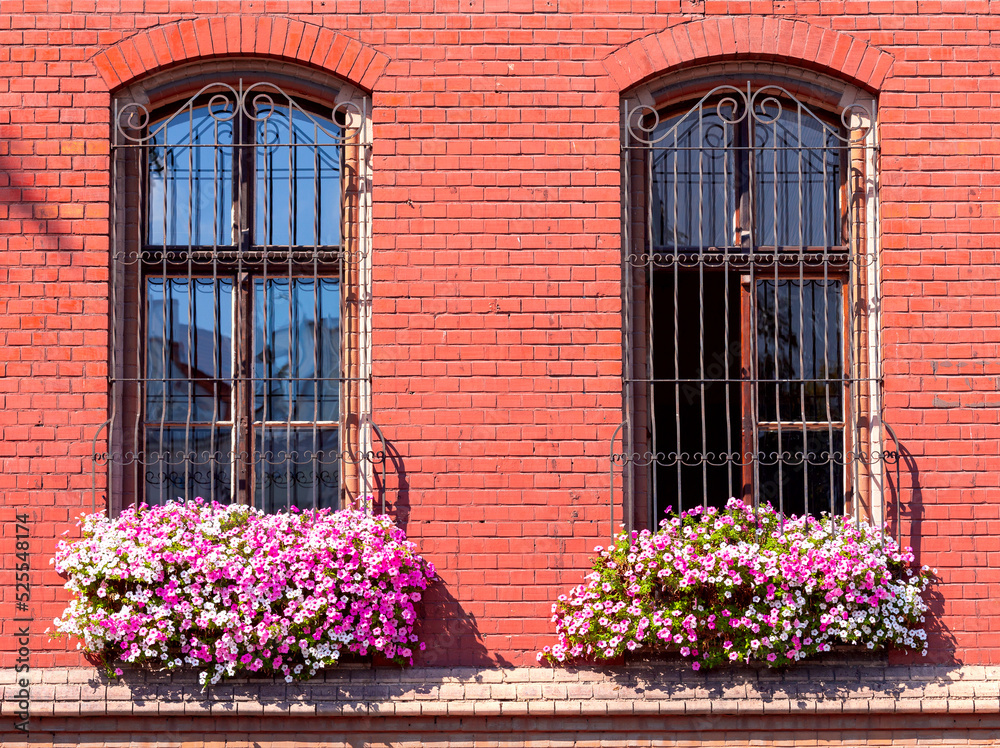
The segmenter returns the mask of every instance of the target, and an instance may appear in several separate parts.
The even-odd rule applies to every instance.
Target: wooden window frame
[[[107,462],[112,511],[147,499],[139,470],[150,461],[145,449],[147,423],[141,381],[147,370],[148,313],[146,293],[149,278],[167,279],[230,281],[234,305],[232,316],[233,391],[228,420],[215,420],[204,428],[232,429],[231,459],[232,501],[257,505],[260,477],[255,475],[254,443],[262,443],[264,429],[336,432],[340,455],[335,461],[340,474],[335,505],[354,505],[377,493],[372,466],[374,426],[370,417],[370,249],[370,127],[366,98],[346,86],[331,103],[318,104],[294,91],[287,100],[307,104],[311,113],[326,119],[343,134],[342,140],[320,146],[335,149],[339,163],[339,246],[283,244],[276,249],[258,241],[253,207],[257,201],[255,124],[241,111],[234,124],[250,136],[224,146],[233,153],[227,173],[232,175],[233,245],[171,245],[150,243],[150,174],[147,158],[155,144],[138,145],[148,130],[146,123],[155,123],[188,105],[193,112],[203,106],[210,85],[191,96],[180,90],[155,109],[136,99],[115,101],[115,124],[123,123],[113,142],[113,212],[112,307],[111,414],[103,429],[109,441],[106,455],[96,451],[100,432],[95,438],[95,464]],[[255,334],[254,296],[263,279],[288,282],[290,294],[295,279],[334,281],[340,293],[339,421],[260,420],[254,411],[252,339]],[[219,85],[243,92],[244,80],[221,77]],[[264,74],[249,84],[279,90]],[[180,424],[189,431],[202,427],[201,421],[190,420]],[[211,264],[194,266],[198,254],[212,258]],[[142,153],[137,163],[135,152],[127,155],[129,145]]]
[[[820,259],[817,267],[780,269],[778,279],[825,278],[841,282],[841,334],[844,373],[843,420],[807,422],[807,431],[813,426],[843,435],[845,460],[852,459],[854,450],[873,444],[872,419],[882,420],[867,408],[879,404],[870,381],[878,368],[870,343],[879,334],[872,326],[874,310],[868,306],[870,274],[866,266],[856,273],[851,265],[861,255],[877,262],[876,247],[868,245],[873,204],[872,139],[874,106],[862,99],[867,116],[859,122],[849,111],[854,105],[845,93],[841,104],[807,102],[807,110],[823,113],[827,126],[836,127],[846,140],[840,152],[837,192],[839,245],[794,247],[794,253]],[[642,380],[653,375],[641,359],[650,342],[640,347],[627,341],[648,337],[653,323],[642,280],[636,269],[644,263],[653,266],[659,254],[703,251],[700,247],[658,246],[653,243],[653,233],[645,218],[654,214],[649,202],[652,194],[644,176],[642,149],[652,154],[652,148],[641,144],[630,150],[627,139],[623,160],[624,230],[623,289],[638,282],[635,292],[623,290],[624,349],[626,422],[635,424],[621,432],[623,453],[616,458],[620,464],[648,464],[662,458],[648,441],[649,427],[642,425],[643,413],[650,407],[652,393],[642,393]],[[743,249],[745,266],[754,264],[753,254],[775,254],[776,247],[757,245],[750,234],[757,208],[748,197],[752,193],[747,176],[756,149],[747,147],[744,158],[737,157],[727,183],[734,188],[731,247],[709,250],[728,255],[725,260],[731,273],[736,255]],[[624,102],[623,131],[629,133],[634,122],[643,121],[642,132],[653,133],[655,124],[691,110],[690,104],[702,94],[690,85],[690,93],[665,106],[650,98],[651,85]],[[874,471],[871,464],[863,465],[844,465],[845,511],[877,519],[872,486]],[[752,431],[771,426],[758,418],[759,405],[750,397],[751,382],[743,382],[740,439],[743,453],[756,452]],[[750,327],[754,305],[747,283],[742,283],[739,305],[741,347],[740,366],[744,374],[753,368]],[[623,483],[623,489],[638,499],[655,491],[653,484],[632,469],[632,479]],[[743,498],[754,499],[756,465],[748,460],[741,470]],[[653,498],[645,512],[640,500],[632,510],[626,501],[626,520],[637,516],[642,524],[655,524]],[[744,134],[734,147],[755,141],[750,126],[735,128]],[[863,305],[866,311],[854,318],[855,326],[847,325],[850,309]],[[791,425],[801,433],[803,422],[782,420],[782,430]],[[775,278],[773,267],[756,275],[756,279]],[[659,263],[676,273],[681,265],[676,261]],[[840,122],[827,108],[845,113]],[[629,309],[629,298],[639,299],[637,308]],[[647,249],[641,249],[643,235],[649,235]],[[772,85],[763,80],[759,88]],[[781,235],[775,226],[775,240]]]

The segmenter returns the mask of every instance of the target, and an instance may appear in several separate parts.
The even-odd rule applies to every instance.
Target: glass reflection
[[[806,421],[842,420],[844,383],[842,282],[838,279],[778,279],[757,281],[757,362],[760,381],[758,392],[758,416],[760,421],[801,421],[804,415]]]
[[[807,429],[804,435],[801,429],[782,430],[780,444],[777,431],[761,431],[758,438],[760,461],[758,465],[758,495],[761,503],[769,503],[775,508],[788,513],[800,515],[807,512],[815,515],[824,512],[842,513],[844,508],[844,438],[842,429],[830,427],[822,429]]]
[[[256,421],[339,421],[340,360],[339,341],[340,302],[338,281],[331,278],[288,278],[271,280],[258,279],[255,284],[254,369],[254,416]]]
[[[274,512],[292,507],[305,508],[337,508],[339,501],[339,434],[336,428],[315,429],[274,427],[257,429],[255,449],[259,458],[256,468],[255,504],[266,512]]]
[[[754,149],[756,184],[755,238],[758,246],[841,246],[840,208],[841,154],[844,144],[831,128],[822,124],[805,111],[787,105],[773,123],[766,122],[775,116],[775,111],[759,112],[762,121],[754,121]]]
[[[230,416],[232,381],[232,354],[231,349],[233,284],[229,279],[193,278],[146,278],[147,323],[145,421],[192,422],[228,420]]]
[[[192,499],[197,497],[227,503],[231,502],[231,430],[227,428],[183,428],[146,425],[145,436],[146,463],[144,478],[145,485],[144,500],[148,505],[160,505],[172,500]]]
[[[233,244],[232,185],[233,121],[218,118],[231,115],[231,102],[227,111],[221,106],[213,107],[215,118],[207,107],[198,107],[168,120],[153,124],[149,130],[154,133],[148,151],[147,244],[155,245],[227,246]]]
[[[735,140],[735,126],[725,120],[733,118],[732,107],[722,107],[723,119],[713,106],[667,119],[655,130],[654,138],[663,138],[652,152],[652,224],[654,245],[669,247],[732,247],[737,183]]]
[[[265,116],[256,122],[256,244],[289,246],[336,245],[340,242],[339,210],[340,188],[339,152],[333,124],[325,121],[322,127],[302,112],[275,106],[264,111]]]

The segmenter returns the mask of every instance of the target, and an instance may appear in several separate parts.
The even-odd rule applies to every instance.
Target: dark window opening
[[[744,90],[723,86],[696,102],[657,115],[642,106],[626,118],[626,210],[631,232],[623,266],[631,273],[625,297],[631,333],[625,355],[627,400],[634,416],[625,455],[637,509],[652,525],[669,513],[701,506],[723,506],[731,496],[793,514],[854,511],[865,498],[867,476],[859,475],[870,424],[863,411],[871,390],[867,360],[867,254],[865,250],[864,176],[867,160],[864,132],[849,131],[838,116],[814,110],[777,87]]]

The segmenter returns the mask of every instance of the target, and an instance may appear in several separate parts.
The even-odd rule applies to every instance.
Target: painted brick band
[[[279,710],[292,716],[405,715],[436,717],[562,713],[595,716],[640,714],[667,716],[680,715],[761,714],[775,716],[806,713],[893,714],[1000,713],[1000,666],[888,666],[883,659],[863,664],[811,664],[785,672],[745,667],[694,674],[684,663],[660,663],[607,669],[513,668],[440,668],[376,669],[350,666],[322,672],[308,682],[287,684],[279,680],[233,680],[202,694],[193,675],[131,672],[122,683],[109,682],[90,669],[45,669],[40,683],[32,685],[33,712],[39,716],[195,714],[199,715],[266,714]],[[4,699],[13,694],[15,671],[3,670]]]

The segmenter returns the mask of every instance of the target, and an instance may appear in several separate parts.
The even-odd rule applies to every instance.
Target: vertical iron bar
[[[730,185],[728,143],[731,135],[728,131],[728,124],[723,116],[722,121],[722,146],[721,150],[723,169],[723,192],[721,217],[722,225],[721,235],[723,239],[723,301],[724,313],[723,324],[724,346],[724,372],[725,382],[724,386],[726,431],[726,464],[728,487],[728,497],[734,497],[734,488],[732,462],[734,457],[731,409],[731,389],[733,380],[731,368],[730,335],[730,261],[729,244],[732,236],[731,227],[727,226],[728,200],[728,192],[732,189],[733,203],[733,214],[738,210],[735,185]],[[730,214],[729,221],[736,221],[738,230],[738,218]]]
[[[758,405],[760,398],[757,321],[758,307],[757,291],[756,180],[756,154],[753,147],[753,115],[751,83],[747,81],[744,115],[745,121],[741,128],[744,139],[742,159],[744,163],[748,196],[746,212],[749,262],[749,288],[747,293],[750,318],[746,321],[745,328],[749,340],[744,342],[749,348],[748,356],[749,368],[747,375],[751,383],[749,388],[751,402],[742,405],[750,413],[751,441],[748,451],[752,466],[752,501],[755,511],[759,511],[760,499],[760,466],[762,454],[759,448],[759,416]]]
[[[704,107],[699,105],[698,114],[698,232],[698,261],[699,349],[698,370],[701,437],[702,507],[707,508],[708,501],[707,452],[707,442],[705,360],[705,337],[704,268],[707,251],[704,234],[704,210],[705,194],[704,171]]]
[[[677,512],[679,516],[683,511],[682,490],[682,472],[685,454],[681,446],[681,397],[679,359],[679,290],[680,256],[678,228],[678,165],[680,154],[678,139],[679,135],[679,127],[675,127],[673,132],[674,148],[672,189],[673,193],[673,243],[672,264],[674,285],[673,292],[673,354],[674,396],[675,418],[675,436],[677,484]]]
[[[287,231],[288,309],[288,363],[287,402],[285,432],[286,459],[285,464],[286,486],[286,510],[292,506],[292,462],[298,467],[298,452],[292,450],[291,424],[294,410],[298,371],[295,332],[295,285],[292,250],[294,243],[294,229],[293,212],[295,208],[293,176],[296,152],[292,124],[292,110],[289,102],[288,114],[287,197]]]
[[[778,160],[781,154],[777,147],[778,137],[778,117],[771,126],[772,148],[773,154],[771,159],[772,173],[772,225],[774,281],[773,297],[774,331],[774,374],[777,381],[774,388],[775,395],[777,432],[778,499],[781,516],[781,528],[784,529],[784,509],[783,476],[784,458],[781,405],[781,375],[779,350],[780,338],[780,316],[779,312],[780,286],[780,251],[778,231],[778,202],[780,198],[778,187]]]
[[[824,146],[822,160],[823,206],[823,260],[822,264],[823,274],[823,359],[824,393],[829,455],[828,467],[830,491],[829,506],[831,518],[836,514],[835,495],[835,465],[834,432],[831,403],[831,384],[832,374],[829,361],[830,339],[829,313],[830,291],[828,247],[832,245],[834,238],[828,224],[830,217],[827,208],[829,202],[828,163],[827,142],[832,142],[839,164],[840,154],[835,141],[827,141],[829,136],[824,127]],[[836,533],[836,521],[832,520],[831,525]]]
[[[239,79],[238,86],[235,121],[238,143],[233,156],[238,159],[239,168],[234,170],[234,240],[237,245],[237,271],[234,286],[234,376],[235,380],[233,429],[234,459],[232,465],[234,493],[240,503],[255,505],[255,471],[258,460],[254,435],[255,353],[255,340],[254,281],[248,267],[253,261],[252,255],[254,224],[254,176],[253,124],[246,98],[248,93]]]
[[[652,223],[652,209],[653,203],[651,196],[644,200],[645,223],[646,229],[644,233],[647,295],[646,361],[645,376],[649,383],[647,387],[647,406],[649,425],[649,441],[651,446],[652,460],[648,468],[646,492],[650,528],[655,529],[657,522],[658,467],[661,461],[659,455],[658,426],[656,412],[656,387],[653,348],[654,344],[655,244]],[[651,184],[655,178],[655,169],[656,151],[652,147],[642,150],[646,184]],[[631,504],[634,512],[634,498]]]
[[[273,495],[275,488],[273,453],[273,431],[266,426],[271,419],[271,402],[274,383],[274,367],[271,335],[274,324],[271,306],[271,290],[270,263],[274,238],[273,214],[273,196],[271,187],[274,153],[268,142],[267,120],[262,125],[254,120],[252,145],[254,170],[253,182],[254,230],[260,229],[260,236],[255,236],[251,244],[260,248],[260,310],[256,310],[257,292],[256,278],[252,288],[255,305],[253,324],[250,336],[253,341],[253,362],[257,361],[257,327],[259,318],[260,329],[261,364],[259,381],[256,363],[250,370],[252,381],[252,422],[256,431],[257,387],[261,387],[261,408],[259,432],[260,455],[259,465],[255,464],[254,485],[257,486],[259,472],[260,499],[262,508],[267,506],[269,494]],[[254,444],[258,444],[258,434],[255,430]],[[259,219],[257,214],[258,204],[260,212]]]
[[[168,341],[173,339],[173,319],[169,311],[173,306],[167,301],[172,300],[172,293],[169,288],[167,274],[168,214],[168,192],[170,188],[170,149],[168,145],[167,128],[164,126],[163,163],[163,210],[162,222],[163,228],[161,266],[161,277],[163,288],[161,335],[161,401],[158,448],[161,473],[158,488],[158,505],[163,503],[164,484],[166,477],[163,465],[163,441],[168,399],[169,380],[167,379],[168,371],[168,360],[167,355]],[[170,320],[171,336],[167,336],[167,321],[169,315]]]
[[[813,338],[806,335],[804,310],[805,288],[804,266],[805,260],[805,248],[804,203],[808,193],[808,185],[804,183],[802,163],[804,149],[802,127],[802,104],[797,107],[797,144],[796,155],[798,194],[798,227],[799,323],[798,327],[799,343],[798,348],[800,409],[802,441],[802,459],[804,510],[805,515],[810,514],[809,489],[808,475],[809,471],[809,461],[808,434],[806,424],[806,389],[805,385],[806,375],[804,360],[805,341]]]
[[[314,122],[313,127],[313,233],[312,272],[313,294],[313,397],[312,450],[315,477],[312,483],[312,503],[314,511],[319,509],[319,484],[322,464],[318,455],[320,451],[318,424],[319,417],[320,365],[319,344],[320,346],[319,330],[321,317],[318,261],[321,225],[320,221],[321,161],[319,154],[319,126]],[[338,443],[341,436],[338,432]]]
[[[338,255],[338,278],[343,290],[338,300],[339,317],[341,321],[338,333],[338,347],[342,362],[346,361],[347,369],[342,363],[337,382],[339,403],[351,402],[352,389],[351,368],[356,363],[350,353],[350,333],[349,292],[355,291],[358,297],[355,305],[357,312],[357,332],[360,336],[360,320],[365,316],[360,296],[360,282],[356,288],[347,288],[351,278],[349,258],[348,193],[346,175],[347,156],[346,145],[349,119],[344,119],[343,138],[338,153],[341,178],[338,185],[339,206],[338,225],[340,244]],[[350,420],[346,412],[348,408],[341,406],[338,412],[338,499],[348,504],[351,498],[349,490],[346,461],[351,458],[350,449],[342,442],[342,437],[349,433]],[[358,274],[362,269],[361,248],[359,243],[356,259]],[[359,171],[358,177],[360,186],[361,175]]]
[[[261,505],[265,508],[269,491],[273,494],[275,489],[272,456],[273,437],[267,426],[270,419],[272,388],[274,374],[271,349],[272,315],[270,295],[271,280],[269,273],[274,230],[272,213],[273,201],[271,186],[272,163],[274,155],[268,142],[267,121],[261,125],[254,120],[253,134],[254,192],[253,199],[255,211],[253,228],[256,232],[259,225],[261,235],[255,236],[252,244],[260,247],[260,286],[261,292],[259,316],[260,325],[261,365],[260,377],[261,397],[261,411],[259,433],[260,450],[259,474]],[[253,406],[253,421],[256,425],[257,370],[255,363],[251,370]],[[256,309],[250,336],[253,341],[253,362],[257,360],[256,354],[258,313]],[[257,295],[255,282],[253,293],[255,304]],[[259,202],[259,224],[256,211]],[[254,483],[256,487],[258,478],[255,472]],[[257,434],[253,442],[257,445]],[[261,173],[256,173],[259,166]]]
[[[848,205],[848,235],[847,239],[848,261],[848,271],[847,288],[843,294],[847,312],[844,327],[845,370],[847,381],[847,391],[844,406],[845,432],[844,437],[845,466],[844,471],[850,490],[849,494],[852,500],[852,513],[856,524],[860,520],[860,495],[858,479],[858,453],[860,431],[857,427],[858,407],[858,390],[855,385],[855,379],[859,375],[853,354],[856,341],[855,313],[856,307],[855,288],[857,283],[859,254],[864,251],[860,245],[855,213],[854,181],[852,177],[853,142],[849,131],[845,145],[847,170],[846,177]],[[848,454],[848,431],[850,435],[850,451]]]
[[[151,217],[147,213],[151,201],[143,189],[138,189],[138,216],[135,241],[136,253],[135,267],[131,274],[137,279],[136,300],[137,312],[134,327],[134,374],[136,382],[133,407],[132,442],[134,455],[132,459],[132,479],[133,503],[136,512],[141,511],[141,506],[145,498],[145,486],[140,485],[140,472],[144,476],[148,458],[145,420],[148,366],[148,346],[143,344],[148,332],[148,297],[144,266],[145,239],[143,232],[148,230]],[[136,162],[133,167],[137,175],[144,174],[145,187],[149,186],[150,147],[148,141],[134,151]],[[122,260],[123,264],[122,272],[125,277],[130,277],[127,247]],[[124,339],[128,316],[125,312],[122,322],[122,333]],[[125,145],[126,150],[124,156],[127,163],[133,152]],[[123,305],[128,297],[127,287],[123,293]],[[128,175],[128,166],[126,162],[126,175]],[[128,390],[123,384],[123,392]]]
[[[187,271],[188,303],[187,348],[186,354],[187,376],[186,386],[187,396],[184,438],[184,500],[190,499],[191,461],[190,441],[191,437],[191,421],[194,397],[193,385],[194,359],[194,330],[196,310],[196,292],[193,275],[194,189],[194,173],[196,140],[194,126],[194,110],[192,106],[188,111],[189,142],[188,151],[188,212],[187,216],[188,232],[186,267]]]
[[[219,315],[220,295],[218,272],[219,214],[219,160],[221,152],[219,120],[209,112],[212,122],[212,208],[211,282],[212,294],[212,411],[209,431],[210,449],[208,464],[210,492],[210,501],[217,501],[216,477],[219,472],[217,434],[219,418],[219,382],[222,377],[221,363],[220,359],[221,335]]]

